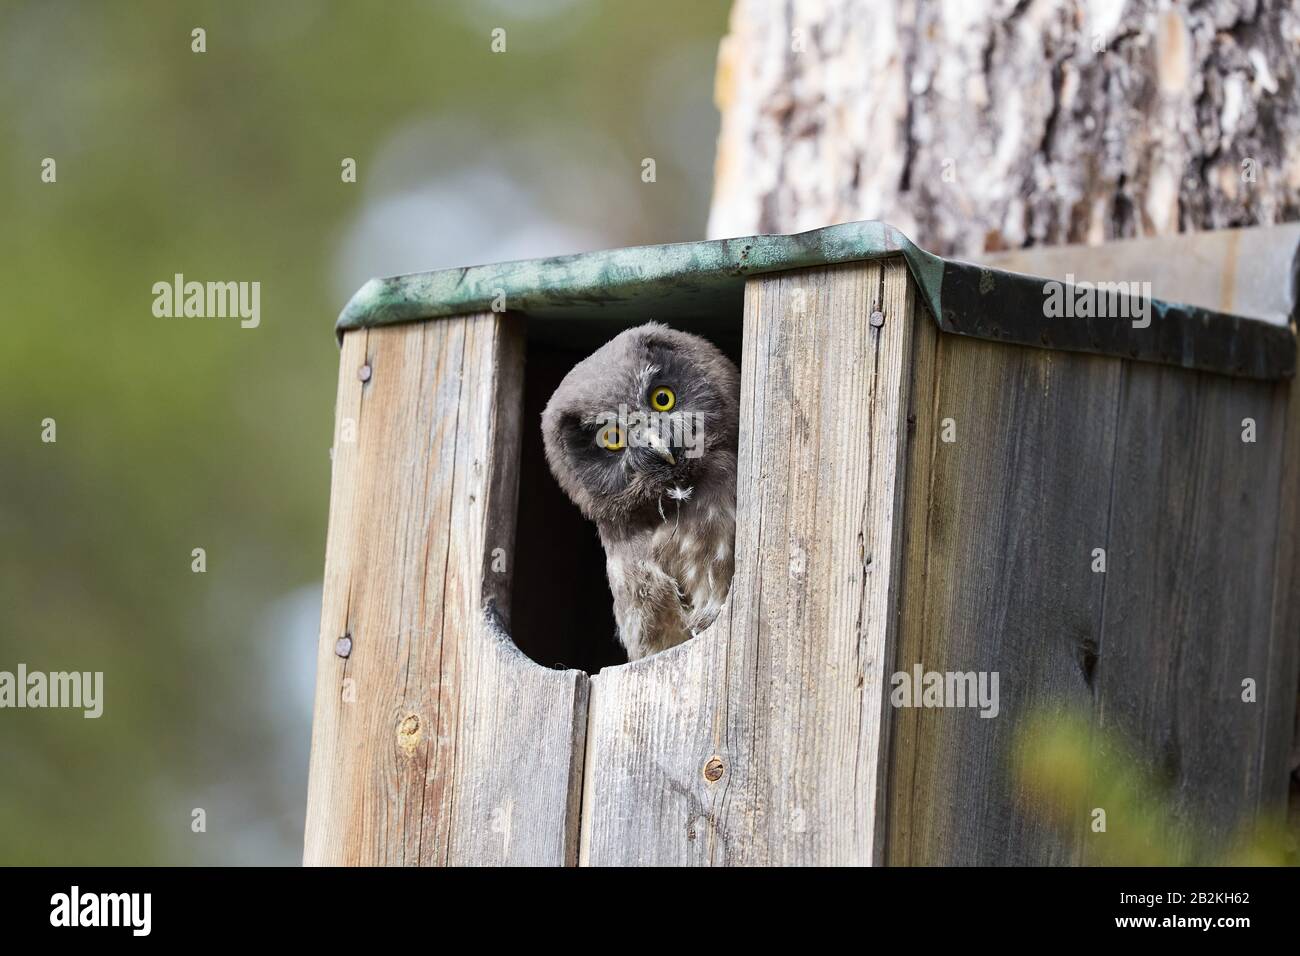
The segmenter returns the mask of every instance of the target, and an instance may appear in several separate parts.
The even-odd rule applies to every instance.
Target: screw
[[[358,377],[363,383],[367,382],[371,379],[372,373],[371,367],[368,363],[361,366],[358,372]]]
[[[874,327],[879,327],[883,326],[885,318],[882,311],[876,310],[871,313],[869,318],[870,324]]]
[[[703,773],[705,779],[711,782],[716,782],[723,776],[724,770],[724,766],[722,761],[719,757],[715,756],[708,760],[704,768]]]
[[[345,659],[349,657],[352,649],[352,638],[350,634],[345,634],[336,641],[335,651],[337,656]]]

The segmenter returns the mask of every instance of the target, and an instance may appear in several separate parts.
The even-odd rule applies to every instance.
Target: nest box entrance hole
[[[550,472],[545,458],[540,422],[543,408],[568,371],[623,329],[651,320],[647,318],[622,322],[530,323],[524,371],[524,402],[510,632],[516,646],[535,662],[550,668],[574,668],[593,674],[605,667],[626,663],[627,657],[618,639],[605,567],[605,556],[595,527],[563,493]],[[655,321],[705,336],[740,366],[743,316],[740,303],[720,321],[675,321],[669,316],[654,316]]]

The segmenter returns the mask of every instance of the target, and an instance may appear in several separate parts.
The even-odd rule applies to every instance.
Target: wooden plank
[[[1260,761],[1282,759],[1286,748],[1266,742],[1270,693],[1289,683],[1288,701],[1294,706],[1294,669],[1282,673],[1272,656],[1279,642],[1294,645],[1298,631],[1285,638],[1274,629],[1274,572],[1279,524],[1281,468],[1286,424],[1286,387],[1133,363],[1128,368],[1121,396],[1103,624],[1096,669],[1094,710],[1098,727],[1128,743],[1158,787],[1174,829],[1150,849],[1175,856],[1226,843],[1238,828],[1252,823],[1262,796],[1285,778],[1265,783]],[[1086,840],[1089,860],[1108,860],[1103,834]],[[1243,679],[1256,681],[1256,702],[1243,702]],[[1242,441],[1244,418],[1255,420],[1255,442]]]
[[[679,647],[631,665],[605,669],[593,680],[583,811],[582,862],[589,864],[865,864],[878,862],[880,778],[886,744],[882,708],[894,625],[903,482],[901,467],[915,302],[910,279],[900,259],[754,278],[746,286],[738,490],[737,569],[727,609],[710,631]],[[884,324],[876,328],[867,319],[876,307],[884,313]]]
[[[897,864],[1055,864],[1112,861],[1086,816],[1065,827],[1047,818],[1011,770],[1027,717],[1039,710],[1068,710],[1089,722],[1097,749],[1117,739],[1138,756],[1148,781],[1164,788],[1173,820],[1211,843],[1252,818],[1256,805],[1278,797],[1285,703],[1276,699],[1253,706],[1241,702],[1241,678],[1254,676],[1261,688],[1294,687],[1294,628],[1288,637],[1273,567],[1278,547],[1284,387],[1097,357],[1041,352],[918,333],[912,411],[917,420],[908,469],[908,504],[898,669],[999,673],[999,715],[987,720],[971,709],[904,709],[895,714],[890,774],[888,860]],[[1256,419],[1258,442],[1241,443],[1241,419]],[[1105,549],[1106,572],[1093,571],[1093,548]],[[940,440],[943,419],[953,419],[956,441]],[[1133,832],[1112,816],[1109,832]],[[1161,852],[1189,851],[1175,840]]]
[[[1012,784],[1008,770],[1022,718],[1041,707],[1088,704],[1087,666],[1100,614],[1103,576],[1090,572],[1091,549],[1104,546],[1120,363],[1108,358],[1033,350],[946,336],[917,335],[919,372],[910,410],[917,420],[908,473],[908,524],[903,574],[905,595],[895,670],[998,674],[998,715],[984,718],[979,708],[901,708],[896,712],[890,776],[888,858],[891,864],[1069,863],[1077,861],[1077,848],[1032,814],[1030,797]]]
[[[514,648],[503,630],[513,553],[524,338],[520,318],[486,314],[347,334],[342,352],[304,855],[307,864],[565,864],[575,860],[578,786],[588,680],[578,671],[549,671],[530,662]],[[336,653],[336,642],[346,633],[352,644],[347,658]]]
[[[1277,532],[1277,555],[1275,563],[1271,639],[1267,671],[1269,682],[1262,696],[1266,711],[1260,775],[1261,780],[1260,807],[1262,815],[1276,817],[1285,814],[1291,793],[1290,775],[1300,758],[1300,689],[1297,684],[1300,667],[1300,386],[1293,380],[1281,386],[1288,392]]]

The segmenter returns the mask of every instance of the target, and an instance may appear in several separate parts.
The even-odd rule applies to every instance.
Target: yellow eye
[[[671,410],[675,405],[675,394],[672,389],[665,386],[660,386],[653,390],[650,397],[650,402],[653,409],[659,412],[666,412]]]
[[[606,426],[598,433],[597,440],[602,447],[611,451],[622,450],[625,446],[625,437],[619,426],[611,424]]]

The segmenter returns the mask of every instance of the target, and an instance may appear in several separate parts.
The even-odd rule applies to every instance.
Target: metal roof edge
[[[348,302],[335,324],[339,340],[349,330],[502,309],[538,318],[652,308],[656,302],[693,301],[698,305],[740,290],[748,276],[902,255],[928,310],[944,332],[1034,347],[1090,352],[1269,381],[1295,374],[1295,329],[1192,305],[1132,296],[1131,302],[1146,318],[1075,316],[1049,316],[1044,303],[1053,282],[1070,301],[1089,284],[1068,284],[936,256],[919,248],[899,230],[879,220],[837,224],[797,234],[756,236],[626,248],[371,279]]]
[[[944,260],[920,249],[896,228],[877,220],[839,224],[792,235],[769,235],[623,248],[529,260],[516,261],[372,279],[364,284],[341,311],[335,328],[341,334],[352,329],[489,311],[503,294],[510,311],[526,313],[540,309],[576,309],[655,296],[657,290],[685,283],[741,284],[750,275],[903,255],[931,310],[936,310]]]

